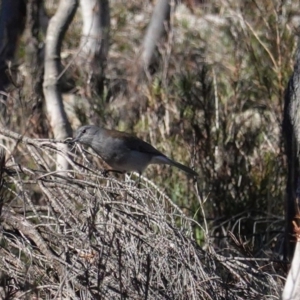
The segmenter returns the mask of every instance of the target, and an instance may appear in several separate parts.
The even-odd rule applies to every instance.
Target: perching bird
[[[92,125],[81,126],[76,132],[75,138],[70,141],[71,143],[78,142],[87,146],[89,146],[114,170],[124,172],[136,171],[140,174],[146,169],[149,164],[165,164],[177,167],[178,168],[193,176],[198,176],[198,174],[190,168],[173,160],[172,160],[156,149],[150,144],[133,135],[121,131],[111,130]]]

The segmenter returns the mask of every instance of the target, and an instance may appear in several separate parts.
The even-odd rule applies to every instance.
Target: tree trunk
[[[78,4],[78,0],[61,0],[57,11],[50,21],[48,27],[46,38],[45,61],[45,69],[44,82],[43,86],[48,116],[55,138],[61,140],[66,138],[72,136],[72,130],[65,111],[60,90],[59,91],[60,62],[60,54],[62,42],[65,33],[75,14]],[[65,170],[69,167],[67,161],[63,155],[57,155],[57,170]],[[63,144],[61,149],[64,153],[68,150],[68,146]]]
[[[86,82],[85,86],[86,88],[86,94],[88,97],[92,97],[94,93],[101,94],[103,89],[103,81],[109,47],[110,14],[109,5],[109,0],[80,0],[80,5],[82,14],[83,26],[80,44],[78,65],[79,69],[85,73],[83,75]]]
[[[24,93],[30,95],[30,98],[34,97],[36,100],[42,96],[42,76],[43,72],[42,59],[39,46],[40,42],[38,38],[39,30],[39,11],[41,4],[41,0],[27,0],[27,15],[25,36],[26,46],[26,60],[25,62],[27,71],[29,75],[26,77],[27,81],[25,87],[27,89],[29,89],[29,93]]]
[[[26,5],[24,0],[1,0],[0,23],[0,114],[3,116],[5,112],[5,106],[1,104],[6,100],[5,92],[8,85],[11,82],[10,73],[8,62],[10,62],[13,60],[16,49],[18,45],[18,41],[24,29],[26,16]]]
[[[300,44],[298,41],[298,46],[296,52],[296,59],[294,67],[294,71],[289,81],[285,96],[285,101],[283,125],[283,132],[285,139],[285,146],[288,164],[288,175],[286,191],[286,214],[285,247],[284,256],[287,258],[291,258],[293,254],[295,243],[295,238],[293,238],[293,230],[292,221],[298,221],[297,215],[299,211],[300,189],[299,166],[300,137]]]
[[[33,130],[41,137],[46,137],[48,132],[45,119],[43,108],[43,74],[44,70],[43,61],[43,45],[39,39],[40,27],[40,13],[43,4],[41,0],[27,0],[27,13],[25,35],[26,48],[25,49],[25,63],[27,75],[25,78],[24,90],[25,90],[24,94],[31,100],[34,113],[32,120],[33,124]]]
[[[142,46],[142,50],[140,60],[140,65],[141,71],[145,71],[147,73],[150,65],[153,63],[154,54],[157,46],[160,41],[162,36],[168,31],[170,19],[171,5],[171,0],[158,0],[156,4],[152,15],[151,20],[144,38]]]
[[[296,300],[300,299],[300,246],[299,233],[298,231],[297,236],[298,236],[296,245],[295,252],[287,278],[283,291],[282,296],[282,300]]]

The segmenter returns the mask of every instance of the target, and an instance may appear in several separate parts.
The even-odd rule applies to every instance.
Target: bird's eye
[[[85,134],[86,133],[86,129],[85,128],[82,132],[82,134]]]

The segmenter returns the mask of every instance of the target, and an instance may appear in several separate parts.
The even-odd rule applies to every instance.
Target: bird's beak
[[[65,143],[69,144],[73,144],[78,141],[78,138],[67,138],[65,141]]]
[[[78,138],[74,138],[69,142],[74,143],[78,141]]]

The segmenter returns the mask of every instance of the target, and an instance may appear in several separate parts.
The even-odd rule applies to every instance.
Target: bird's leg
[[[122,174],[124,173],[121,171],[110,169],[105,169],[101,171],[103,172],[102,173],[104,177],[107,177],[110,172]]]
[[[137,186],[140,190],[141,176],[141,172],[137,173],[139,174],[138,181],[138,186]]]
[[[102,169],[102,174],[106,179],[108,176],[108,172],[109,174],[108,170],[104,169],[103,171]]]

